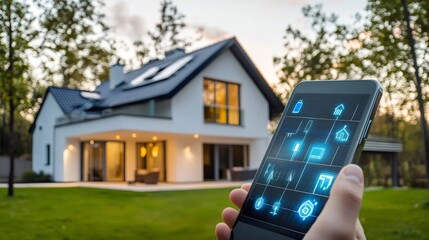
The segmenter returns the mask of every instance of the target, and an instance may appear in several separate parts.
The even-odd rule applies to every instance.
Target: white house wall
[[[194,132],[199,134],[212,136],[265,138],[269,137],[267,127],[269,119],[269,104],[253,81],[245,71],[237,60],[229,50],[228,50],[218,57],[178,93],[173,97],[172,104],[172,115],[175,127],[178,127],[182,131],[190,133]],[[213,123],[205,123],[203,113],[203,79],[206,77],[240,84],[240,102],[242,111],[242,126],[225,125]]]
[[[40,111],[37,120],[34,124],[35,128],[33,134],[32,157],[32,166],[33,170],[37,172],[42,171],[49,174],[53,175],[53,166],[55,161],[54,152],[54,128],[56,119],[64,115],[61,109],[50,92],[48,94]],[[50,165],[46,165],[47,156],[46,149],[46,144],[50,144]]]
[[[125,179],[126,181],[130,181],[134,180],[135,176],[136,164],[136,141],[128,141],[126,142],[125,143]]]
[[[80,159],[80,141],[76,139],[68,139],[66,142],[67,146],[65,150],[63,150],[63,158],[64,162],[63,169],[64,175],[64,179],[67,179],[67,181],[80,181],[80,161],[75,161],[79,159]]]

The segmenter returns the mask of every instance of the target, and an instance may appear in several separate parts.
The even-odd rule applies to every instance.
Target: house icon
[[[350,135],[346,129],[347,125],[344,125],[344,127],[342,129],[337,132],[336,133],[335,139],[338,141],[343,142],[344,142],[348,141],[349,135]]]
[[[335,107],[333,115],[336,116],[340,116],[345,108],[346,107],[342,104],[338,105],[337,107]]]

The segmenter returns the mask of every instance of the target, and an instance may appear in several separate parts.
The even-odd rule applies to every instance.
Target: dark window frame
[[[240,126],[242,125],[241,99],[241,84],[233,82],[205,77],[204,76],[203,83],[203,96],[205,93],[204,85],[205,81],[212,81],[214,84],[214,90],[213,94],[214,96],[213,103],[212,105],[208,105],[204,102],[203,101],[204,106],[203,109],[204,109],[203,113],[204,121],[207,123],[214,123],[223,125]],[[216,110],[221,108],[217,106],[216,101],[216,84],[217,82],[226,84],[225,85],[226,95],[226,123],[224,123],[217,121],[217,112]],[[238,98],[238,105],[236,110],[238,111],[238,122],[237,124],[233,123],[230,123],[230,108],[232,111],[232,109],[229,104],[230,101],[229,96],[230,98],[229,87],[231,85],[236,85],[238,89],[237,90]],[[214,118],[213,120],[209,119],[206,118],[206,114],[205,110],[207,107],[212,108],[214,109],[213,116],[214,114]]]
[[[51,146],[50,144],[46,144],[46,160],[45,165],[48,166],[51,164],[51,153],[50,155],[51,150]]]

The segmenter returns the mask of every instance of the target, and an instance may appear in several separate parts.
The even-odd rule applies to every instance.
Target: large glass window
[[[214,122],[223,124],[240,125],[240,88],[238,84],[232,83],[209,79],[204,79],[204,118],[206,122]]]
[[[83,152],[82,153],[82,181],[123,181],[125,176],[125,147],[124,143],[120,142],[97,142],[91,141],[89,142],[83,142],[82,145]]]

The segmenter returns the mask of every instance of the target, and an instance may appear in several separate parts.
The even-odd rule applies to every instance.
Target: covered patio
[[[366,141],[363,150],[363,154],[380,154],[386,159],[390,162],[390,171],[391,183],[392,187],[400,187],[399,179],[400,181],[399,173],[399,169],[398,156],[403,150],[403,144],[400,139],[375,136],[369,136]]]

